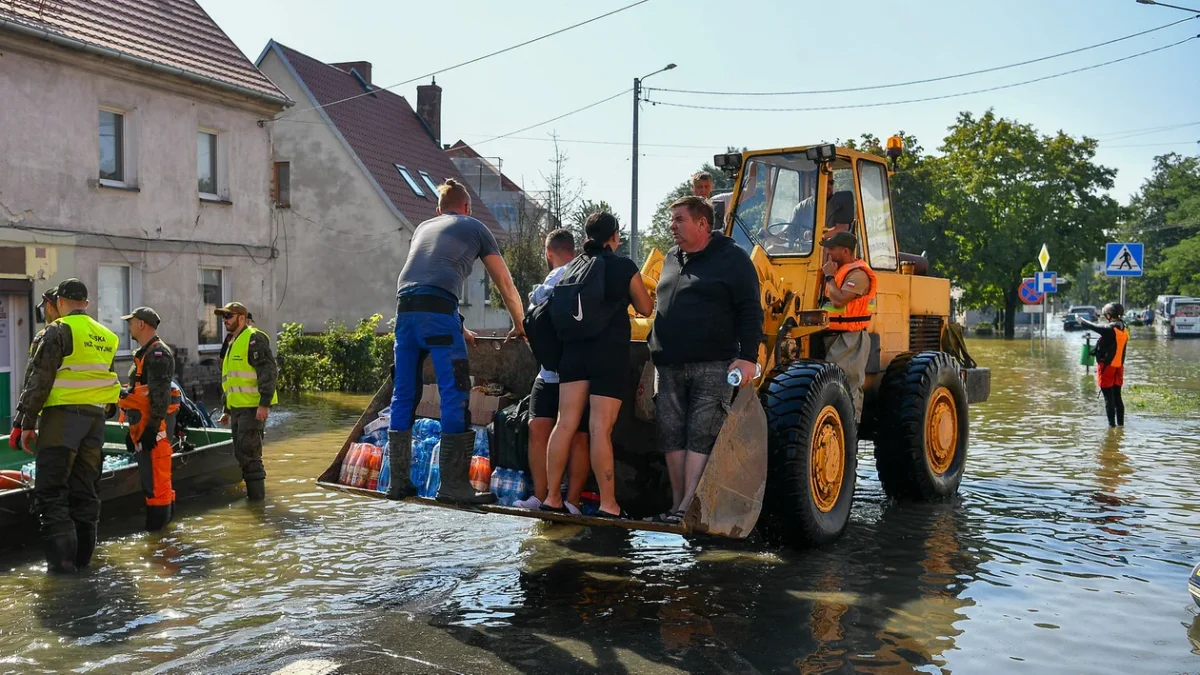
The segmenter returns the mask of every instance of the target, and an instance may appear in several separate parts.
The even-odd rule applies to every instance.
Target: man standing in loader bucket
[[[822,307],[829,315],[829,333],[824,338],[825,360],[837,364],[845,373],[854,403],[856,422],[861,422],[863,402],[863,390],[870,351],[870,342],[867,330],[875,310],[875,299],[877,288],[877,277],[867,264],[857,256],[857,239],[851,232],[838,232],[820,243],[827,249],[830,260],[823,267],[827,301]]]

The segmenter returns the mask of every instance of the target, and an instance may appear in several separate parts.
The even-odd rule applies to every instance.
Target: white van
[[[1200,336],[1200,298],[1182,298],[1173,302],[1174,315],[1171,319],[1168,334],[1172,337],[1186,337]]]
[[[1157,297],[1155,305],[1155,322],[1158,332],[1167,335],[1173,335],[1172,322],[1175,312],[1175,305],[1178,301],[1189,299],[1188,296],[1176,295],[1161,295]]]

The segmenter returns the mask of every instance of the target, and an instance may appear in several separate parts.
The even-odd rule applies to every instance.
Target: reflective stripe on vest
[[[118,402],[120,385],[115,373],[110,370],[120,340],[114,333],[85,314],[71,314],[58,320],[70,327],[72,338],[72,352],[63,359],[45,406],[82,405],[101,405]]]
[[[869,287],[866,293],[851,300],[843,307],[839,308],[828,302],[821,308],[829,314],[829,330],[850,332],[864,330],[868,327],[876,308],[877,276],[863,260],[855,260],[839,268],[835,274],[833,284],[840,289],[851,270],[860,269],[865,272],[869,280]]]
[[[135,369],[130,384],[131,388],[129,393],[118,400],[118,406],[122,411],[122,421],[129,424],[130,435],[135,443],[139,443],[151,414],[151,404],[148,385],[144,381],[145,350],[140,358],[135,355],[134,360]],[[168,417],[177,413],[181,406],[182,392],[173,381],[170,386],[170,396],[167,412]],[[155,441],[168,440],[167,418],[160,422]]]
[[[249,343],[253,335],[262,332],[252,327],[246,327],[229,346],[222,364],[222,389],[226,396],[226,407],[231,408],[257,408],[260,402],[257,373],[248,362],[248,353]],[[272,396],[271,405],[278,402],[277,393]]]
[[[1123,367],[1124,357],[1125,357],[1126,347],[1129,337],[1128,330],[1114,327],[1114,335],[1116,339],[1116,347],[1112,361],[1108,365],[1112,367]]]

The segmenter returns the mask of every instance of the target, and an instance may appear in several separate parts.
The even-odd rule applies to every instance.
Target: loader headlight
[[[818,163],[824,163],[833,161],[836,157],[836,147],[832,144],[824,144],[826,145],[813,146],[805,149],[805,155],[808,160]]]

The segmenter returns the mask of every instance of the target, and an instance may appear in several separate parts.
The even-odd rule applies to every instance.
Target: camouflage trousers
[[[240,466],[243,480],[263,480],[266,476],[262,455],[262,447],[265,428],[265,422],[256,420],[256,408],[232,408],[227,410],[230,416],[234,454]]]
[[[38,433],[34,495],[43,535],[48,536],[75,531],[74,522],[94,523],[99,520],[101,503],[98,493],[98,484],[101,475],[105,422],[102,409],[92,409],[81,406],[55,406],[43,409]]]

